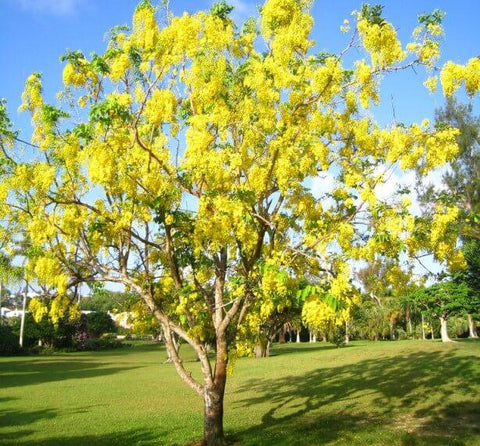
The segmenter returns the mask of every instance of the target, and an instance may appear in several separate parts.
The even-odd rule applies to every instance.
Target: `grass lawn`
[[[228,383],[225,410],[225,431],[242,445],[363,445],[480,445],[480,341],[464,341],[453,344],[427,341],[401,341],[397,342],[355,342],[345,349],[322,344],[294,344],[276,345],[269,359],[240,358]],[[199,439],[202,433],[202,402],[177,376],[172,365],[163,363],[166,357],[163,346],[139,344],[131,348],[107,352],[64,354],[48,356],[0,358],[0,445],[56,445],[184,445]],[[185,363],[195,369],[199,366],[186,347],[182,347],[189,358]]]

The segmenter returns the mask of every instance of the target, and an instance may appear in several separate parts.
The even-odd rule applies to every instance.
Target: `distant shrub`
[[[114,339],[108,338],[106,339],[102,338],[100,339],[88,339],[84,345],[83,350],[93,351],[98,350],[107,350],[121,348],[125,345],[121,341]]]
[[[337,346],[337,348],[344,347],[346,344],[345,331],[344,326],[334,326],[328,333],[328,341],[333,344]]]
[[[18,342],[18,339],[12,331],[11,327],[7,326],[0,326],[0,355],[3,356],[13,355],[19,353],[20,349]]]
[[[87,323],[87,329],[89,338],[93,338],[96,339],[101,337],[105,333],[111,333],[116,331],[116,326],[113,320],[110,315],[104,312],[93,312],[86,315]]]
[[[397,327],[395,331],[396,333],[396,339],[399,340],[405,340],[409,338],[409,336],[407,332],[403,329],[399,327]]]

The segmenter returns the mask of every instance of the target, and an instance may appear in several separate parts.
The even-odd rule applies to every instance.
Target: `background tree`
[[[480,117],[473,114],[473,104],[461,104],[454,98],[448,98],[444,107],[436,111],[435,118],[437,126],[451,125],[458,128],[457,142],[459,147],[459,152],[454,161],[449,162],[447,171],[443,177],[443,185],[446,190],[438,190],[435,186],[431,186],[425,191],[424,198],[432,203],[447,202],[456,203],[460,210],[458,233],[464,246],[463,250],[467,266],[467,271],[464,279],[470,288],[472,304],[468,319],[470,336],[476,337],[476,329],[474,319],[478,319],[478,310],[476,306],[476,294],[480,293],[480,281],[478,277],[480,273],[480,250],[479,246],[480,232]]]
[[[79,306],[81,310],[104,312],[118,312],[127,311],[130,306],[140,298],[139,296],[134,293],[123,292],[119,291],[113,291],[100,287],[93,290],[92,294],[81,298],[79,302]]]
[[[417,307],[423,312],[432,317],[438,318],[441,325],[441,336],[442,342],[451,342],[448,332],[447,322],[450,316],[465,314],[469,304],[469,289],[465,282],[450,280],[449,281],[437,283],[428,287],[420,287],[410,295],[410,298]]]
[[[4,295],[5,290],[4,286],[7,285],[16,283],[21,280],[21,268],[16,266],[12,265],[11,259],[8,255],[1,251],[0,252],[0,308],[2,307],[3,303],[2,299]],[[2,317],[0,314],[0,325],[2,322]]]
[[[465,238],[462,249],[463,251],[467,266],[465,273],[462,276],[465,281],[468,285],[470,289],[469,298],[469,305],[467,311],[470,337],[474,338],[478,337],[476,326],[480,318],[480,240],[475,238]]]
[[[224,444],[223,403],[229,358],[238,354],[236,340],[249,319],[260,318],[259,308],[272,312],[281,280],[274,274],[275,288],[264,289],[269,271],[283,271],[291,280],[326,275],[324,286],[340,301],[351,302],[353,288],[349,264],[352,259],[373,261],[378,254],[397,259],[400,250],[411,256],[423,249],[433,251],[437,259],[453,265],[463,263],[447,230],[459,211],[447,205],[439,206],[431,220],[413,218],[408,199],[379,200],[377,192],[393,170],[405,171],[419,166],[421,175],[444,163],[458,151],[453,127],[432,128],[428,123],[379,127],[365,110],[380,101],[380,80],[385,74],[413,66],[432,68],[438,57],[441,15],[422,15],[412,42],[403,50],[393,26],[381,16],[382,8],[365,6],[356,14],[351,43],[340,54],[315,53],[309,36],[313,23],[307,0],[267,0],[262,9],[258,28],[253,19],[238,28],[229,17],[232,8],[222,2],[207,12],[171,17],[163,25],[157,22],[156,11],[149,1],[142,1],[136,9],[131,30],[113,29],[106,53],[88,58],[80,51],[66,53],[62,102],[54,107],[43,98],[41,76],[36,72],[27,79],[22,108],[31,112],[33,127],[31,143],[38,148],[31,160],[19,159],[8,145],[2,145],[2,163],[10,163],[0,183],[0,216],[29,233],[34,251],[28,260],[27,274],[54,290],[54,301],[82,282],[116,282],[139,294],[162,327],[168,352],[181,378],[205,400],[204,441],[205,445]],[[478,57],[461,66],[449,62],[440,73],[444,90],[449,96],[463,83],[470,94],[478,90]],[[190,374],[175,347],[175,335],[191,345],[199,359],[201,376]],[[304,303],[303,313],[314,325],[323,324],[324,307],[314,295]],[[319,198],[306,186],[323,171],[336,179],[326,181],[327,192]],[[353,63],[345,55],[360,48],[365,57]],[[213,363],[208,354],[212,337],[216,348]]]
[[[459,147],[459,151],[454,161],[450,162],[448,171],[443,175],[443,182],[448,194],[437,192],[437,199],[443,199],[447,198],[456,200],[461,211],[462,220],[461,235],[466,238],[480,238],[480,117],[473,114],[473,104],[461,104],[454,98],[448,98],[445,107],[437,110],[435,116],[437,126],[449,125],[458,128],[457,142]]]
[[[104,312],[92,312],[86,315],[87,327],[89,337],[93,338],[97,338],[101,337],[105,333],[113,333],[117,331],[117,328],[111,316]]]

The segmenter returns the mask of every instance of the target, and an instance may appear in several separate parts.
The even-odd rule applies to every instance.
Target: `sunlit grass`
[[[227,433],[243,445],[313,445],[317,444],[422,445],[480,445],[480,342],[462,342],[445,345],[439,342],[403,341],[374,343],[361,342],[342,349],[323,344],[290,344],[275,346],[269,359],[239,358],[227,389],[225,423]],[[202,431],[202,401],[177,376],[172,365],[164,363],[166,356],[163,346],[140,345],[116,351],[0,359],[0,445],[114,445],[187,444],[198,439]],[[192,352],[183,346],[187,367],[199,369]]]

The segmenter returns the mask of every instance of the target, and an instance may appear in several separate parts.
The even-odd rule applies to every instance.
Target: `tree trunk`
[[[345,344],[348,344],[350,339],[349,336],[349,324],[347,320],[345,323]]]
[[[469,331],[469,336],[472,338],[478,338],[478,334],[477,334],[475,322],[471,314],[468,314],[467,317],[468,317]]]
[[[296,333],[296,343],[300,343],[300,330],[297,330]]]
[[[422,340],[426,340],[425,327],[424,315],[422,313],[421,316],[422,332]]]
[[[28,282],[25,287],[25,289],[22,306],[21,324],[20,327],[19,344],[21,348],[23,348],[24,338],[25,315],[26,311],[27,296],[28,290]]]
[[[443,316],[441,318],[440,316],[441,330],[441,336],[442,342],[452,342],[452,341],[449,337],[447,327],[447,318]]]
[[[221,446],[225,445],[225,439],[223,429],[223,397],[225,382],[223,384],[223,389],[205,389],[204,398],[204,433],[202,446]]]
[[[279,334],[279,343],[284,344],[286,341],[286,334],[285,329],[283,326]]]
[[[392,320],[389,321],[390,338],[391,340],[395,340],[395,338],[394,325]]]
[[[255,346],[255,357],[258,358],[269,357],[269,353],[271,344],[272,343],[268,340],[263,341],[263,340],[258,342]]]

